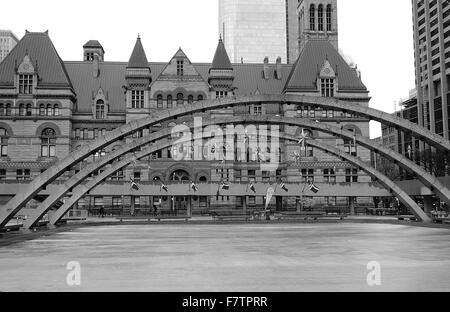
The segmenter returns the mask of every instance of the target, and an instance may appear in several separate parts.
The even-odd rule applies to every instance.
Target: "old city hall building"
[[[180,47],[167,63],[149,62],[141,41],[138,37],[128,62],[109,62],[105,60],[105,50],[97,40],[91,40],[83,45],[83,61],[62,61],[47,32],[27,32],[17,45],[0,65],[0,134],[1,140],[0,175],[0,206],[5,203],[15,194],[9,194],[6,186],[25,184],[79,147],[135,119],[158,115],[161,111],[210,99],[248,95],[295,94],[341,99],[368,106],[369,101],[368,90],[361,81],[359,73],[349,66],[337,50],[335,37],[330,41],[326,33],[327,26],[317,25],[326,21],[313,17],[316,6],[312,5],[313,11],[305,9],[301,11],[302,32],[299,57],[294,64],[284,64],[280,58],[272,62],[266,58],[260,63],[231,63],[221,38],[211,63],[192,63]],[[267,160],[258,156],[260,151],[248,149],[246,157],[229,161],[199,159],[176,161],[171,148],[161,150],[118,171],[78,202],[77,206],[92,209],[103,207],[114,210],[144,209],[161,200],[162,209],[174,209],[182,212],[186,207],[188,188],[183,196],[153,196],[145,194],[145,185],[162,181],[166,184],[188,182],[219,184],[223,181],[243,184],[243,189],[251,181],[258,183],[297,183],[300,188],[309,180],[314,181],[328,196],[314,197],[311,192],[304,192],[309,200],[301,202],[299,196],[276,198],[271,206],[276,210],[295,209],[300,204],[313,207],[371,203],[372,179],[357,168],[339,158],[296,142],[280,139],[280,144],[275,154],[280,163],[275,170],[262,170],[261,163]],[[334,124],[369,138],[369,120],[349,113],[300,105],[262,103],[248,107],[236,106],[203,112],[195,116],[217,119],[233,116],[271,115],[312,119],[317,122]],[[262,206],[264,198],[256,196],[228,196],[220,193],[215,196],[193,196],[193,212],[221,208],[241,209],[244,204],[249,208]],[[370,164],[370,151],[355,145],[353,140],[344,140],[325,133],[297,127],[280,125],[280,132],[298,136],[305,134],[311,139],[320,140],[358,157]],[[192,120],[192,115],[157,124],[123,139],[123,143]],[[88,161],[93,161],[120,147],[122,143],[115,143],[93,155]],[[337,185],[351,185],[358,192],[351,196],[341,193]],[[138,195],[130,192],[130,177],[142,186]],[[86,165],[86,161],[70,169],[74,174]],[[66,173],[57,180],[68,179]]]

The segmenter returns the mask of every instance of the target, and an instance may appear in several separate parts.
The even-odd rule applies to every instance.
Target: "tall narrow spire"
[[[220,37],[218,45],[213,60],[211,69],[233,69],[229,57],[225,48],[225,46],[221,37]]]
[[[141,41],[140,35],[139,34],[132,53],[128,63],[127,68],[147,68],[149,67],[147,58],[143,47]]]
[[[218,44],[211,67],[210,66],[209,73],[208,82],[213,90],[227,92],[232,90],[233,83],[234,79],[234,71],[223,42],[222,38],[220,37]]]

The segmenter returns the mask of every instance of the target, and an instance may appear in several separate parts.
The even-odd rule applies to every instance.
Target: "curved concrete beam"
[[[93,172],[110,163],[115,159],[132,150],[148,143],[162,138],[171,134],[171,129],[165,129],[142,138],[139,138],[95,162],[90,164],[63,184],[40,204],[33,212],[25,223],[25,227],[33,227],[53,205],[64,196],[67,192],[81,183]],[[314,122],[308,119],[297,119],[293,118],[270,116],[239,116],[235,117],[227,117],[219,120],[215,119],[208,119],[203,121],[203,126],[220,123],[224,124],[231,123],[241,123],[245,122],[265,124],[286,124],[313,129],[328,133],[349,139],[353,139],[353,133],[348,131],[331,125]],[[436,177],[431,175],[411,161],[402,155],[392,150],[375,143],[371,140],[362,136],[356,135],[355,139],[361,145],[386,157],[396,162],[404,168],[415,173],[420,181],[425,185],[434,189],[437,194],[450,205],[450,190],[439,181]],[[192,128],[194,124],[190,123],[185,125]]]
[[[345,153],[345,152],[336,148],[310,139],[307,144],[322,150],[326,151],[344,159],[365,171],[370,175],[378,180],[383,186],[392,191],[393,194],[423,222],[431,222],[430,218],[425,214],[422,210],[403,190],[387,177],[368,165],[358,158]],[[129,159],[124,159],[114,164],[92,180],[87,182],[85,185],[80,185],[73,194],[53,215],[50,220],[50,224],[55,225],[77,201],[93,188],[115,172],[128,165],[132,161]],[[166,148],[170,146],[172,142],[166,141],[167,142],[162,142],[150,147],[136,154],[137,159],[145,157],[158,150]],[[280,137],[287,140],[298,141],[298,138],[292,135],[282,134]]]
[[[303,104],[345,111],[360,115],[379,122],[396,127],[402,130],[410,132],[416,137],[420,138],[431,145],[450,152],[450,142],[424,128],[398,117],[367,107],[362,106],[348,101],[344,101],[333,98],[316,97],[299,95],[260,95],[258,96],[248,96],[237,98],[230,98],[207,100],[184,106],[168,110],[161,111],[158,117],[149,117],[133,121],[119,128],[109,132],[104,136],[91,143],[84,145],[56,164],[51,167],[30,183],[25,191],[13,197],[7,204],[3,206],[0,212],[0,227],[4,226],[5,222],[9,215],[14,215],[30,200],[38,193],[41,188],[50,183],[72,166],[98,150],[137,131],[152,125],[177,117],[214,109],[225,107],[258,103],[291,104]]]

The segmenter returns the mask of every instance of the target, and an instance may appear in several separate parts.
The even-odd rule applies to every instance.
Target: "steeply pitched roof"
[[[82,46],[85,48],[93,48],[102,47],[102,46],[98,40],[90,40],[84,45]]]
[[[336,73],[339,85],[339,90],[344,91],[362,91],[366,93],[367,89],[355,72],[346,62],[328,40],[310,40],[305,46],[293,67],[293,69],[289,76],[285,89],[285,90],[300,91],[313,91],[317,90],[316,85],[319,70],[327,59]]]
[[[147,58],[143,47],[141,41],[140,37],[138,37],[134,48],[128,63],[127,68],[147,68],[149,67]]]
[[[23,60],[26,54],[28,54],[40,78],[38,85],[43,86],[72,87],[70,79],[63,62],[59,56],[47,32],[41,33],[26,32],[25,36],[23,37],[15,47],[0,64],[0,85],[10,86],[14,86],[15,69]]]
[[[233,69],[223,42],[221,37],[219,41],[213,60],[212,64],[211,69]]]

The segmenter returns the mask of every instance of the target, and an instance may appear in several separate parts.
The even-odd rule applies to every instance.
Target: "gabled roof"
[[[367,89],[355,72],[333,46],[328,40],[309,40],[306,44],[293,67],[285,87],[285,91],[317,91],[316,82],[318,77],[318,73],[327,59],[335,72],[337,77],[340,91],[358,91],[367,92]]]
[[[228,55],[226,49],[222,40],[220,37],[219,41],[213,60],[212,64],[211,69],[233,69]]]
[[[148,61],[143,47],[141,42],[141,38],[139,37],[138,37],[132,53],[128,63],[127,68],[149,68]]]
[[[72,88],[72,84],[68,75],[64,64],[57,52],[47,32],[42,33],[27,32],[24,36],[7,56],[0,64],[0,85],[10,86],[14,86],[14,79],[16,71],[16,66],[19,66],[27,53],[33,62],[39,78],[38,86],[47,86],[68,87]]]
[[[154,81],[158,81],[160,77],[166,76],[172,77],[177,75],[177,65],[176,60],[185,60],[183,67],[183,73],[184,71],[183,77],[190,76],[191,78],[196,76],[200,79],[204,79],[199,73],[196,68],[184,52],[180,47],[173,57],[171,59],[165,66],[159,75],[154,75],[158,78]]]

